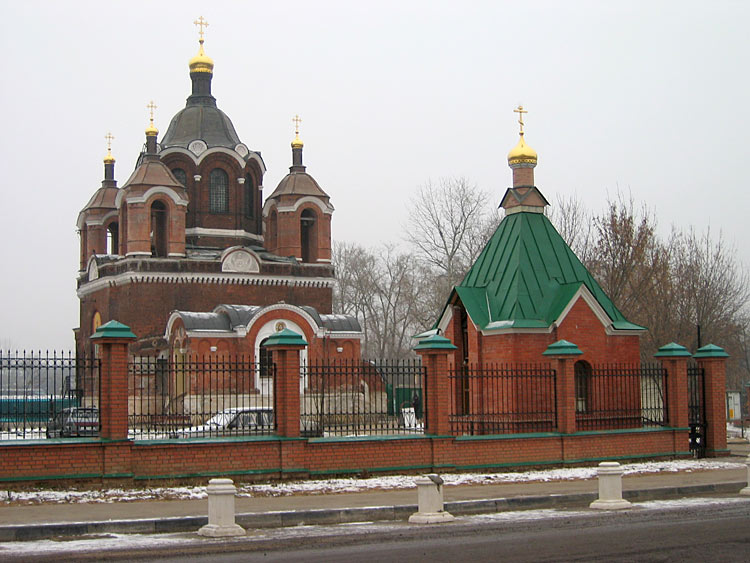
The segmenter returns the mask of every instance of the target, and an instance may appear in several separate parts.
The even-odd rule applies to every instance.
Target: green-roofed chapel
[[[519,105],[520,140],[507,157],[513,176],[513,186],[506,190],[500,205],[505,210],[505,217],[460,284],[454,288],[436,325],[457,347],[454,357],[455,365],[494,362],[538,361],[549,345],[562,339],[575,342],[583,353],[578,359],[583,365],[609,362],[638,362],[640,357],[639,336],[645,329],[628,321],[594,279],[545,215],[546,199],[534,184],[534,169],[537,163],[537,153],[525,143],[523,127],[524,108]]]

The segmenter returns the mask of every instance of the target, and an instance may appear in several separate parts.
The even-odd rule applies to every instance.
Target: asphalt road
[[[677,503],[647,503],[623,512],[563,511],[529,511],[462,518],[452,524],[417,526],[399,522],[337,526],[313,526],[249,532],[249,536],[234,540],[216,540],[198,539],[193,535],[173,536],[169,542],[146,547],[131,539],[125,540],[117,549],[104,548],[94,540],[86,550],[66,552],[64,543],[54,553],[46,550],[38,551],[29,543],[27,552],[13,556],[32,561],[89,560],[185,562],[283,561],[306,562],[368,562],[427,561],[434,562],[477,561],[607,561],[684,562],[701,561],[744,562],[750,560],[750,499],[729,502],[694,499]],[[12,554],[0,552],[1,559]]]

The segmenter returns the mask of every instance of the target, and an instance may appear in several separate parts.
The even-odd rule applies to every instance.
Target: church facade
[[[153,123],[153,103],[145,144],[132,174],[120,188],[114,177],[115,160],[109,151],[104,160],[104,181],[77,217],[80,236],[80,262],[77,292],[80,302],[80,326],[75,330],[78,355],[94,353],[90,338],[99,325],[113,319],[128,325],[137,337],[129,353],[164,358],[187,353],[258,355],[262,339],[287,326],[306,336],[309,356],[359,357],[360,325],[351,317],[331,314],[334,273],[331,263],[331,218],[334,209],[328,196],[302,163],[303,146],[298,130],[292,145],[291,171],[264,202],[263,181],[266,167],[260,153],[243,144],[228,116],[219,109],[211,91],[214,63],[205,53],[202,30],[199,51],[189,62],[192,90],[185,107],[174,116],[162,138]]]

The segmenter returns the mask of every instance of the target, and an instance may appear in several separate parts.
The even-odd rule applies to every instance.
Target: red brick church
[[[77,225],[80,235],[80,263],[77,292],[80,302],[80,327],[75,331],[77,353],[86,355],[93,351],[89,338],[100,325],[114,319],[129,326],[137,338],[129,350],[134,354],[167,358],[177,353],[238,354],[258,358],[260,345],[265,338],[286,326],[305,336],[310,357],[360,357],[361,328],[354,317],[331,314],[334,273],[331,263],[331,218],[334,209],[327,194],[303,166],[303,145],[298,132],[292,143],[292,167],[273,192],[263,202],[263,177],[267,169],[259,151],[251,150],[240,139],[229,117],[218,108],[212,89],[214,62],[205,54],[202,26],[198,54],[189,61],[192,89],[185,106],[173,118],[161,139],[152,118],[145,132],[145,144],[130,177],[119,188],[115,179],[115,161],[110,150],[105,158],[103,183],[79,214]]]

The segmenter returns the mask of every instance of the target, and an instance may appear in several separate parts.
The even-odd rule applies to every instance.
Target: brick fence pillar
[[[426,412],[426,433],[439,436],[446,436],[450,434],[450,400],[448,370],[448,357],[451,351],[457,349],[448,339],[438,334],[435,334],[423,340],[413,348],[421,357],[426,373],[424,384],[424,388]]]
[[[668,422],[671,427],[677,429],[689,429],[689,411],[688,406],[689,402],[687,372],[687,361],[691,355],[685,347],[675,343],[670,343],[660,348],[654,356],[660,359],[663,367],[667,370],[667,398]]]
[[[122,440],[127,439],[128,433],[128,346],[130,341],[137,338],[126,325],[113,320],[101,325],[91,337],[98,349],[98,356],[101,362],[99,380],[100,397],[99,401],[100,423],[100,437],[109,440]]]
[[[285,329],[274,334],[266,340],[264,346],[272,351],[276,370],[274,382],[274,412],[277,434],[284,437],[300,437],[300,351],[305,348],[308,344],[300,334],[288,329]]]
[[[570,434],[576,432],[576,419],[575,415],[576,401],[574,362],[576,357],[582,355],[582,351],[575,344],[565,340],[561,340],[552,344],[544,351],[543,355],[556,362],[555,384],[557,428],[559,433]]]
[[[706,456],[713,457],[728,455],[726,429],[726,409],[725,405],[726,385],[726,359],[728,355],[721,347],[710,344],[698,349],[694,357],[699,365],[704,371],[705,376],[704,385],[705,416],[706,422]]]

